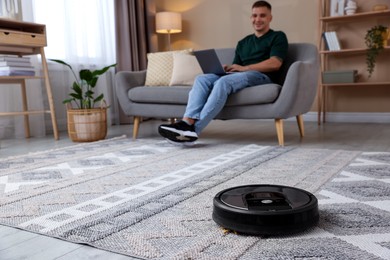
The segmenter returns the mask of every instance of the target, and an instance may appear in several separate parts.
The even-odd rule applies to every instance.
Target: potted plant
[[[112,67],[116,66],[116,64],[109,65],[101,69],[95,70],[83,69],[79,71],[79,79],[77,76],[71,65],[61,60],[55,59],[51,59],[51,61],[67,66],[71,71],[75,79],[72,86],[72,90],[69,94],[70,98],[65,99],[63,103],[67,105],[68,134],[72,141],[79,142],[97,141],[105,138],[107,133],[107,106],[104,100],[104,94],[96,95],[95,93],[95,89],[99,76],[105,73]]]
[[[365,42],[368,49],[367,48],[366,58],[367,70],[369,74],[370,78],[374,70],[376,62],[376,59],[380,52],[383,50],[387,40],[387,35],[388,31],[387,28],[381,25],[377,25],[368,30],[365,36]]]

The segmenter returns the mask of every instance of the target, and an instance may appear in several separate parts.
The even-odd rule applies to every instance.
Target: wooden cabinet
[[[331,0],[319,0],[319,29],[318,42],[321,59],[321,77],[319,80],[318,105],[318,122],[326,122],[326,116],[329,92],[341,87],[348,88],[371,87],[374,92],[376,87],[390,87],[390,78],[388,71],[390,56],[390,47],[386,46],[382,53],[378,56],[377,63],[375,68],[376,72],[369,78],[366,65],[366,47],[364,38],[367,30],[380,24],[390,28],[390,1],[386,0],[380,1],[361,1],[357,0],[358,6],[357,13],[350,15],[334,16],[330,16],[330,10]],[[345,70],[358,70],[358,77],[354,83],[339,83],[325,84],[322,77],[323,71],[342,71]],[[323,37],[323,32],[335,31],[340,42],[341,49],[336,51],[327,50]],[[372,11],[372,7],[377,3],[386,3],[389,9],[381,11]]]
[[[45,55],[44,48],[47,44],[46,39],[46,29],[45,25],[33,23],[23,22],[6,19],[0,19],[0,54],[15,55],[19,56],[34,55],[39,54],[41,57],[43,76],[0,76],[0,84],[17,84],[21,86],[21,100],[22,106],[21,111],[13,112],[0,112],[0,116],[24,116],[25,137],[30,137],[29,115],[45,113],[50,114],[52,123],[54,137],[57,141],[59,137],[52,94],[50,83],[49,81],[48,68]],[[26,88],[26,80],[32,80],[35,79],[44,80],[49,105],[49,109],[40,111],[29,110],[28,105],[28,98]],[[15,102],[19,102],[16,99]]]

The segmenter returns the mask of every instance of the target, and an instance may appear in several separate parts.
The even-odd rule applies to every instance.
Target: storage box
[[[356,82],[357,74],[357,70],[348,70],[344,71],[324,71],[323,74],[323,82],[324,84],[343,83],[352,83]]]

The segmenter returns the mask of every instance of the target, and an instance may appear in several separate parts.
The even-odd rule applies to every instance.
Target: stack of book
[[[326,49],[332,51],[336,51],[341,50],[341,48],[339,40],[335,31],[329,31],[323,33],[324,42],[325,42]]]
[[[0,76],[34,76],[35,74],[35,69],[32,65],[29,57],[21,57],[9,55],[0,55]]]

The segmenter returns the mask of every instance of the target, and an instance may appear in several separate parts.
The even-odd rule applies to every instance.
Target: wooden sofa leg
[[[303,116],[301,115],[297,115],[299,116],[296,116],[297,121],[300,134],[301,137],[304,137],[304,125]]]
[[[137,139],[139,129],[141,118],[142,117],[136,116],[134,117],[133,128],[133,140]]]
[[[277,134],[278,142],[280,146],[284,146],[284,140],[283,123],[283,119],[275,119],[275,123]]]

